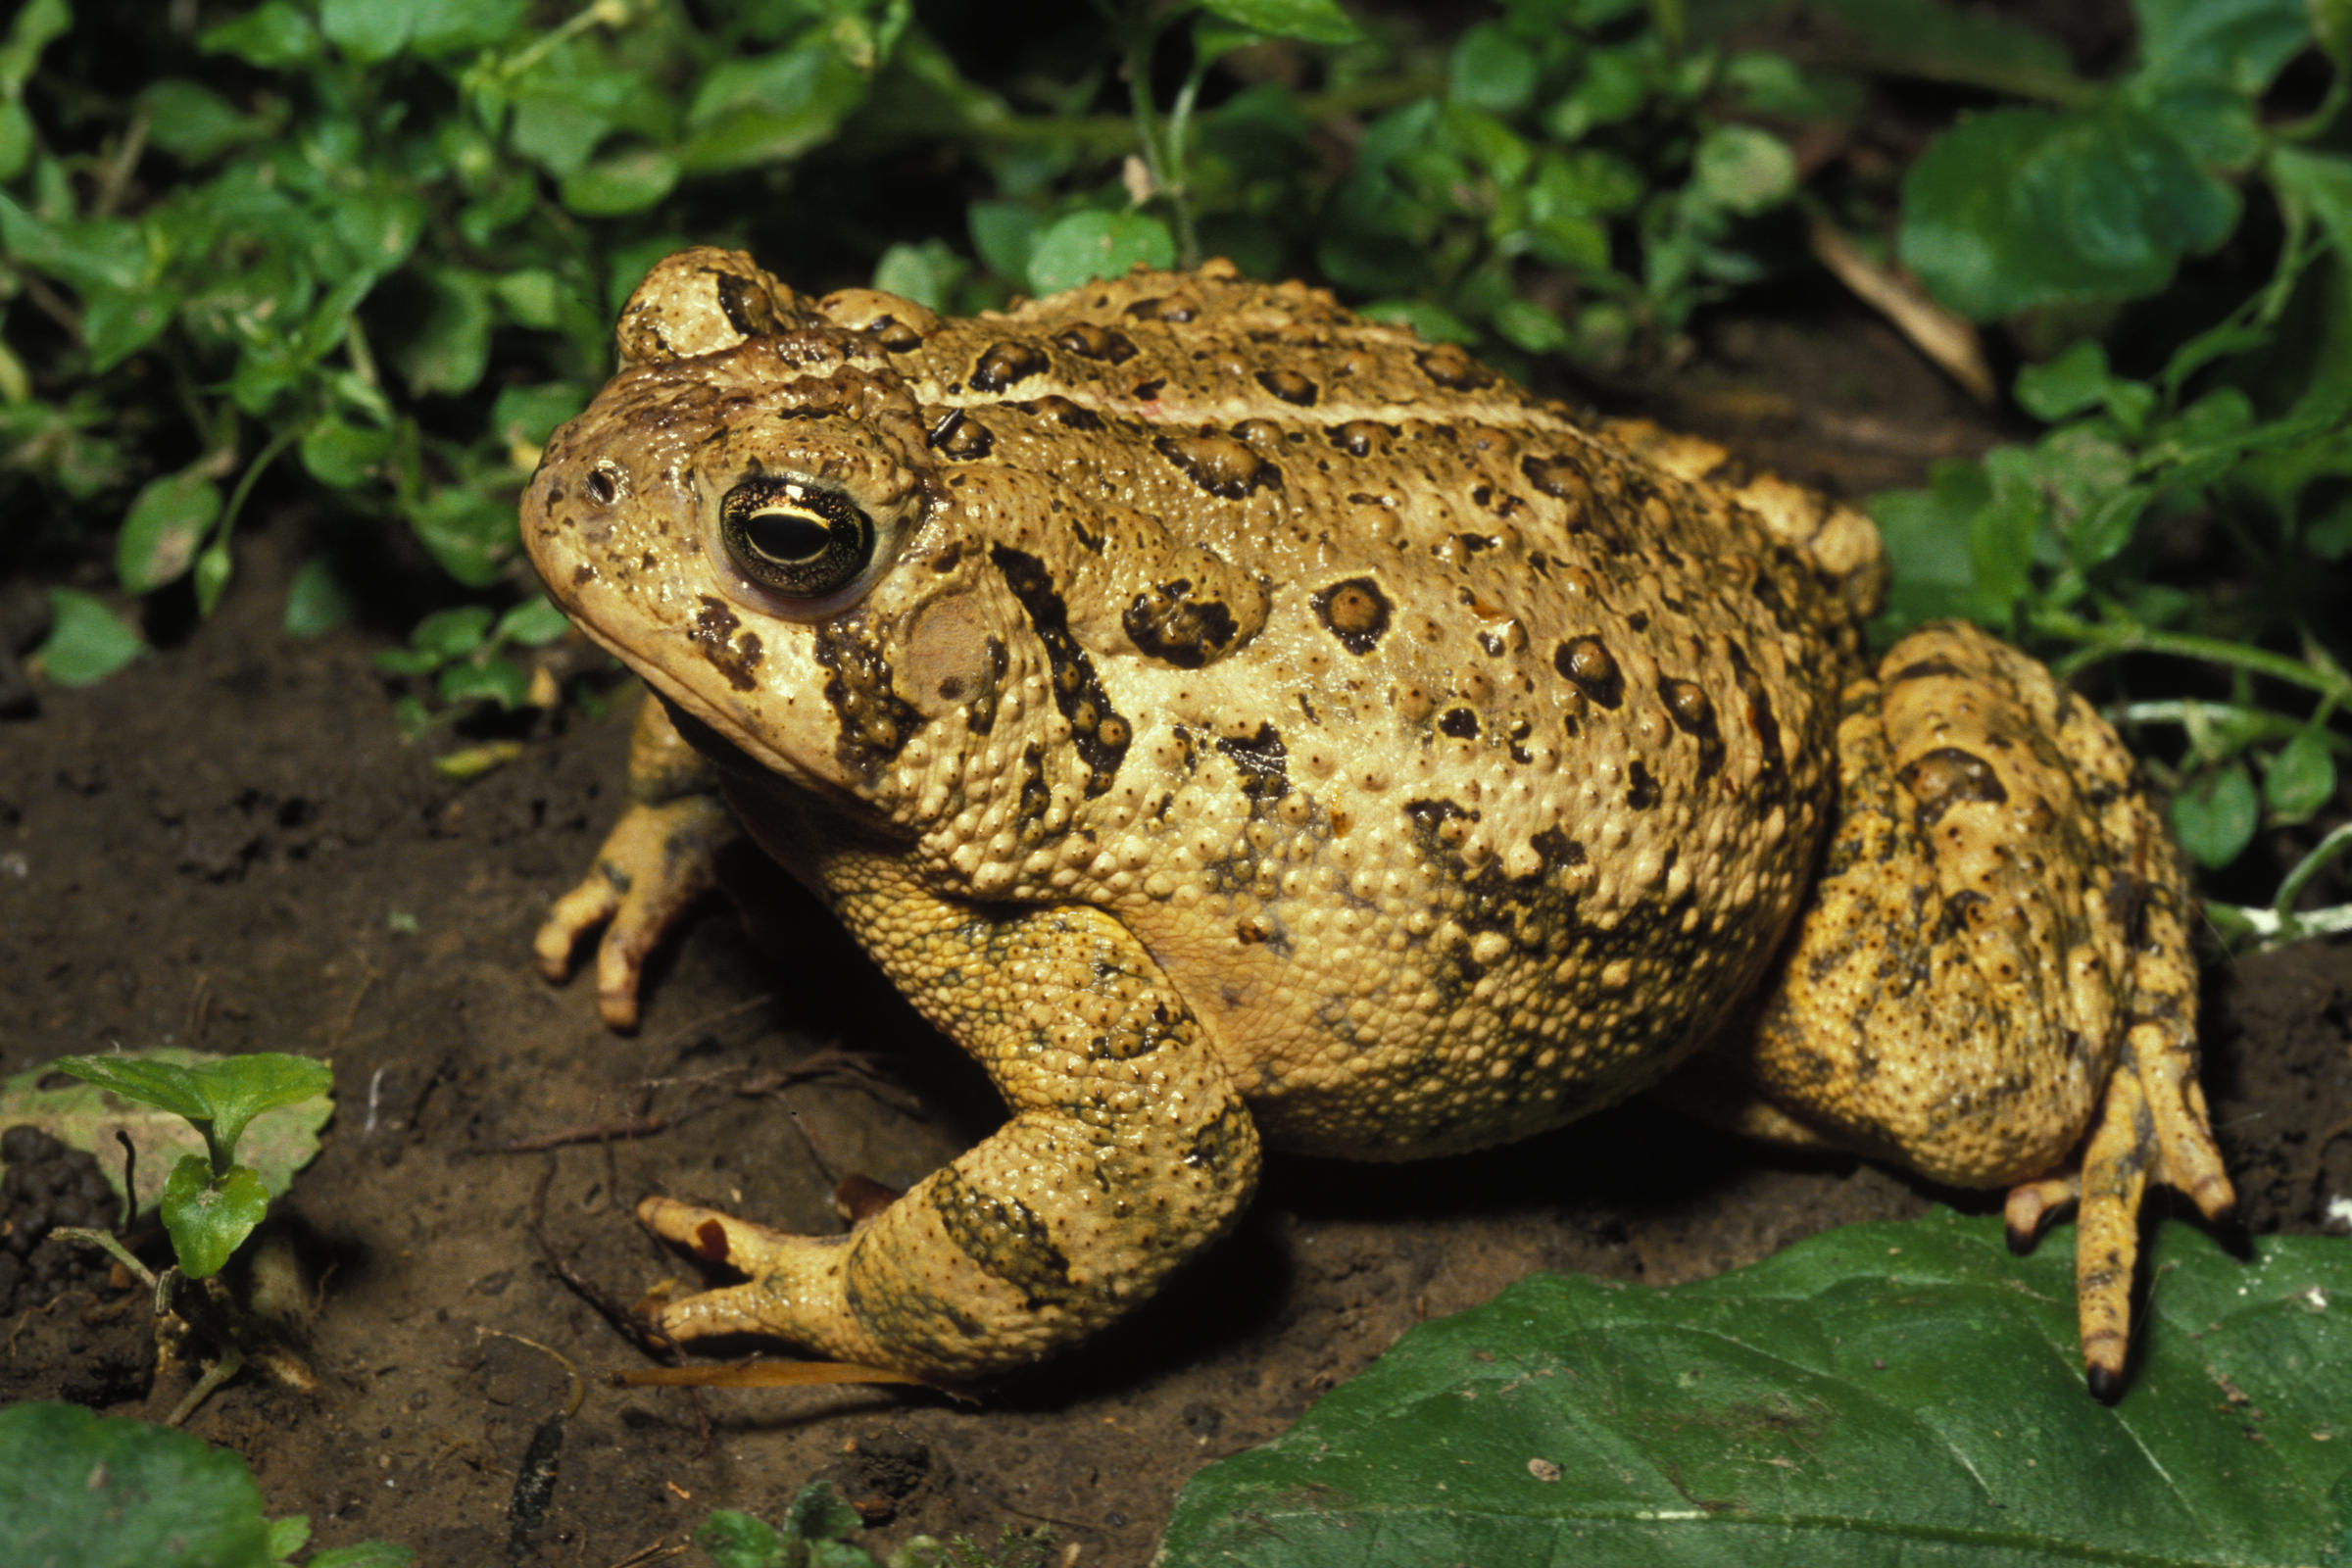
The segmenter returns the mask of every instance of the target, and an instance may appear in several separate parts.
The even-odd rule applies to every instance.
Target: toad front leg
[[[1845,694],[1838,734],[1840,812],[1821,880],[1790,952],[1761,1004],[1754,1039],[1710,1052],[1677,1087],[1755,1134],[1877,1154],[1956,1186],[2008,1187],[2012,1246],[2024,1247],[2056,1204],[2079,1198],[2078,1293],[2082,1348],[2093,1393],[2113,1398],[2125,1365],[2139,1205],[2149,1179],[2177,1187],[2214,1218],[2232,1204],[2197,1078],[2195,975],[2187,929],[2189,897],[2177,858],[2119,740],[2086,705],[2029,658],[1965,625],[1946,622],[1912,634]]]
[[[637,1026],[640,983],[645,959],[701,896],[714,885],[719,853],[741,836],[735,818],[717,792],[716,771],[683,741],[659,699],[647,694],[632,731],[627,777],[629,804],[604,843],[588,875],[554,905],[535,937],[535,953],[544,975],[557,982],[566,978],[581,938],[600,925],[607,927],[597,949],[596,971],[600,1014],[611,1028],[626,1031]]]
[[[775,1334],[836,1358],[958,1382],[1015,1369],[1085,1338],[1151,1296],[1169,1272],[1229,1230],[1253,1189],[1258,1166],[1257,1132],[1201,1027],[1140,944],[1112,917],[1086,906],[980,909],[933,898],[886,858],[831,856],[822,873],[841,917],[922,1011],[983,1064],[1013,1111],[1004,1126],[845,1237],[795,1237],[668,1199],[648,1199],[638,1212],[650,1229],[748,1275],[750,1283],[700,1294],[664,1307],[661,1326],[678,1340],[740,1332]]]

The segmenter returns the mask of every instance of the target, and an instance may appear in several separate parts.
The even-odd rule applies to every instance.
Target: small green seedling
[[[254,1117],[327,1093],[333,1080],[330,1066],[321,1060],[286,1054],[259,1053],[187,1066],[133,1057],[80,1056],[60,1058],[54,1066],[123,1098],[184,1117],[204,1136],[209,1153],[182,1155],[167,1178],[159,1209],[183,1273],[194,1280],[208,1278],[220,1270],[265,1216],[270,1195],[259,1172],[235,1161],[236,1145]]]

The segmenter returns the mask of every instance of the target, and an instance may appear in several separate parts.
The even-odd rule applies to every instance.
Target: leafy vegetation
[[[1343,1568],[1441,1562],[1603,1562],[1628,1565],[2104,1562],[2245,1567],[2330,1562],[2352,1547],[2352,1477],[2341,1452],[2352,1403],[2352,1248],[2325,1238],[2263,1241],[2250,1267],[2185,1227],[2168,1227],[2157,1245],[2140,1370],[2131,1396],[2112,1408],[2082,1396],[2067,1250],[2010,1257],[1998,1218],[1943,1214],[1917,1221],[1847,1226],[1718,1278],[1667,1290],[1561,1274],[1532,1276],[1482,1307],[1420,1327],[1271,1445],[1208,1466],[1186,1487],[1162,1546],[1166,1567],[1224,1562]]]
[[[277,1053],[257,1053],[187,1064],[140,1056],[74,1056],[59,1058],[52,1066],[135,1102],[151,1105],[187,1120],[205,1138],[207,1153],[182,1155],[167,1177],[159,1209],[184,1274],[199,1281],[217,1273],[266,1215],[271,1190],[261,1172],[236,1160],[237,1145],[256,1116],[327,1095],[333,1081],[330,1067],[318,1059]]]
[[[1709,303],[1843,242],[1870,263],[1876,233],[1934,296],[1976,321],[2007,321],[2024,352],[2016,408],[2046,428],[1981,461],[1940,466],[1926,490],[1877,499],[1900,570],[1888,631],[1958,612],[2052,653],[2069,674],[2141,654],[2100,682],[2176,791],[2175,826],[2250,905],[2216,904],[2231,934],[2275,937],[2342,926],[2352,910],[2297,911],[2348,838],[2319,831],[2341,815],[2343,639],[2325,612],[2352,546],[2343,0],[2137,0],[2139,47],[2107,80],[2078,75],[2062,50],[2027,30],[1914,0],[1812,0],[1800,49],[1784,15],[1760,0],[1514,0],[1450,36],[1399,18],[1362,26],[1334,0],[1135,1],[1055,15],[1012,38],[956,8],[905,0],[775,0],[706,16],[653,0],[270,0],[161,16],[131,0],[28,0],[0,41],[0,500],[21,525],[4,554],[54,577],[54,679],[94,680],[137,657],[143,641],[106,598],[210,612],[235,576],[234,533],[259,497],[312,517],[316,554],[288,594],[288,630],[308,634],[404,584],[397,602],[441,608],[381,660],[408,732],[559,698],[537,655],[560,623],[534,594],[514,532],[514,502],[540,441],[581,404],[609,367],[608,324],[621,297],[659,254],[689,239],[748,245],[806,285],[865,279],[960,313],[1133,264],[1227,255],[1259,275],[1316,274],[1374,313],[1540,377],[1559,359],[1589,377],[1654,375],[1683,353],[1683,329]],[[1878,162],[1842,154],[1887,114],[1884,84],[1923,79],[1989,101],[1929,146],[1899,182]],[[1780,16],[1782,49],[1737,42],[1761,14]],[[455,772],[495,764],[498,746],[461,752]]]
[[[959,1536],[944,1543],[927,1536],[914,1537],[878,1561],[858,1541],[864,1527],[859,1515],[830,1481],[811,1482],[792,1498],[777,1526],[739,1511],[717,1510],[695,1532],[694,1542],[718,1568],[1044,1568],[1053,1558],[1054,1534],[1048,1526],[1031,1531],[1007,1527],[992,1550]]]
[[[267,1519],[253,1476],[238,1455],[178,1432],[131,1420],[102,1419],[77,1405],[26,1401],[0,1410],[0,1539],[9,1542],[9,1561],[32,1568],[154,1568],[160,1564],[202,1564],[206,1568],[292,1568],[312,1533],[306,1516]],[[407,1568],[416,1555],[406,1547],[371,1541],[299,1556],[304,1568]]]

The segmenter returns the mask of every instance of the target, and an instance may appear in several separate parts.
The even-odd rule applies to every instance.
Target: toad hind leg
[[[2221,1218],[2234,1200],[2212,1139],[2197,1071],[2195,974],[2187,928],[2188,896],[2179,861],[2119,740],[2086,705],[2029,658],[1961,623],[1918,630],[1844,694],[1839,728],[1840,813],[1819,885],[1788,953],[1759,1004],[1753,1039],[1700,1058],[1705,1081],[1685,1090],[1752,1131],[1882,1156],[1956,1186],[2008,1187],[2011,1244],[2023,1247],[2059,1202],[2081,1199],[2076,1279],[2082,1347],[2091,1392],[2109,1399],[2122,1391],[2140,1201],[2150,1179],[2184,1191],[2206,1215]]]
[[[920,1009],[981,1062],[1013,1110],[999,1130],[843,1238],[789,1236],[671,1200],[649,1199],[638,1211],[651,1230],[749,1275],[751,1283],[693,1296],[664,1307],[661,1326],[679,1340],[728,1333],[772,1333],[837,1358],[956,1383],[1011,1370],[1083,1339],[1151,1296],[1171,1270],[1226,1232],[1255,1186],[1258,1135],[1203,1030],[1137,941],[1110,916],[1085,906],[980,909],[932,898],[887,858],[831,857],[821,870],[839,914]]]

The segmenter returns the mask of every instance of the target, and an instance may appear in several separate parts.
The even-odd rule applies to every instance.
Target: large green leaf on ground
[[[1185,1490],[1163,1543],[1163,1568],[1211,1563],[1338,1568],[1439,1563],[1890,1565],[2270,1565],[2352,1561],[2352,1245],[2327,1238],[2269,1238],[2242,1261],[2184,1224],[2163,1226],[2138,1330],[2144,1348],[2123,1400],[2109,1408],[2085,1395],[2077,1344],[2068,1231],[2023,1260],[2006,1254],[1999,1220],[1942,1214],[1915,1222],[1847,1226],[1718,1278],[1667,1290],[1563,1274],[1531,1276],[1483,1307],[1414,1329],[1372,1368],[1323,1400],[1279,1441],[1205,1468]]]
[[[34,1568],[145,1568],[162,1563],[206,1568],[270,1568],[269,1535],[255,1482],[238,1456],[186,1434],[128,1420],[101,1420],[81,1406],[27,1402],[0,1412],[0,1538],[8,1541],[7,1560]]]

